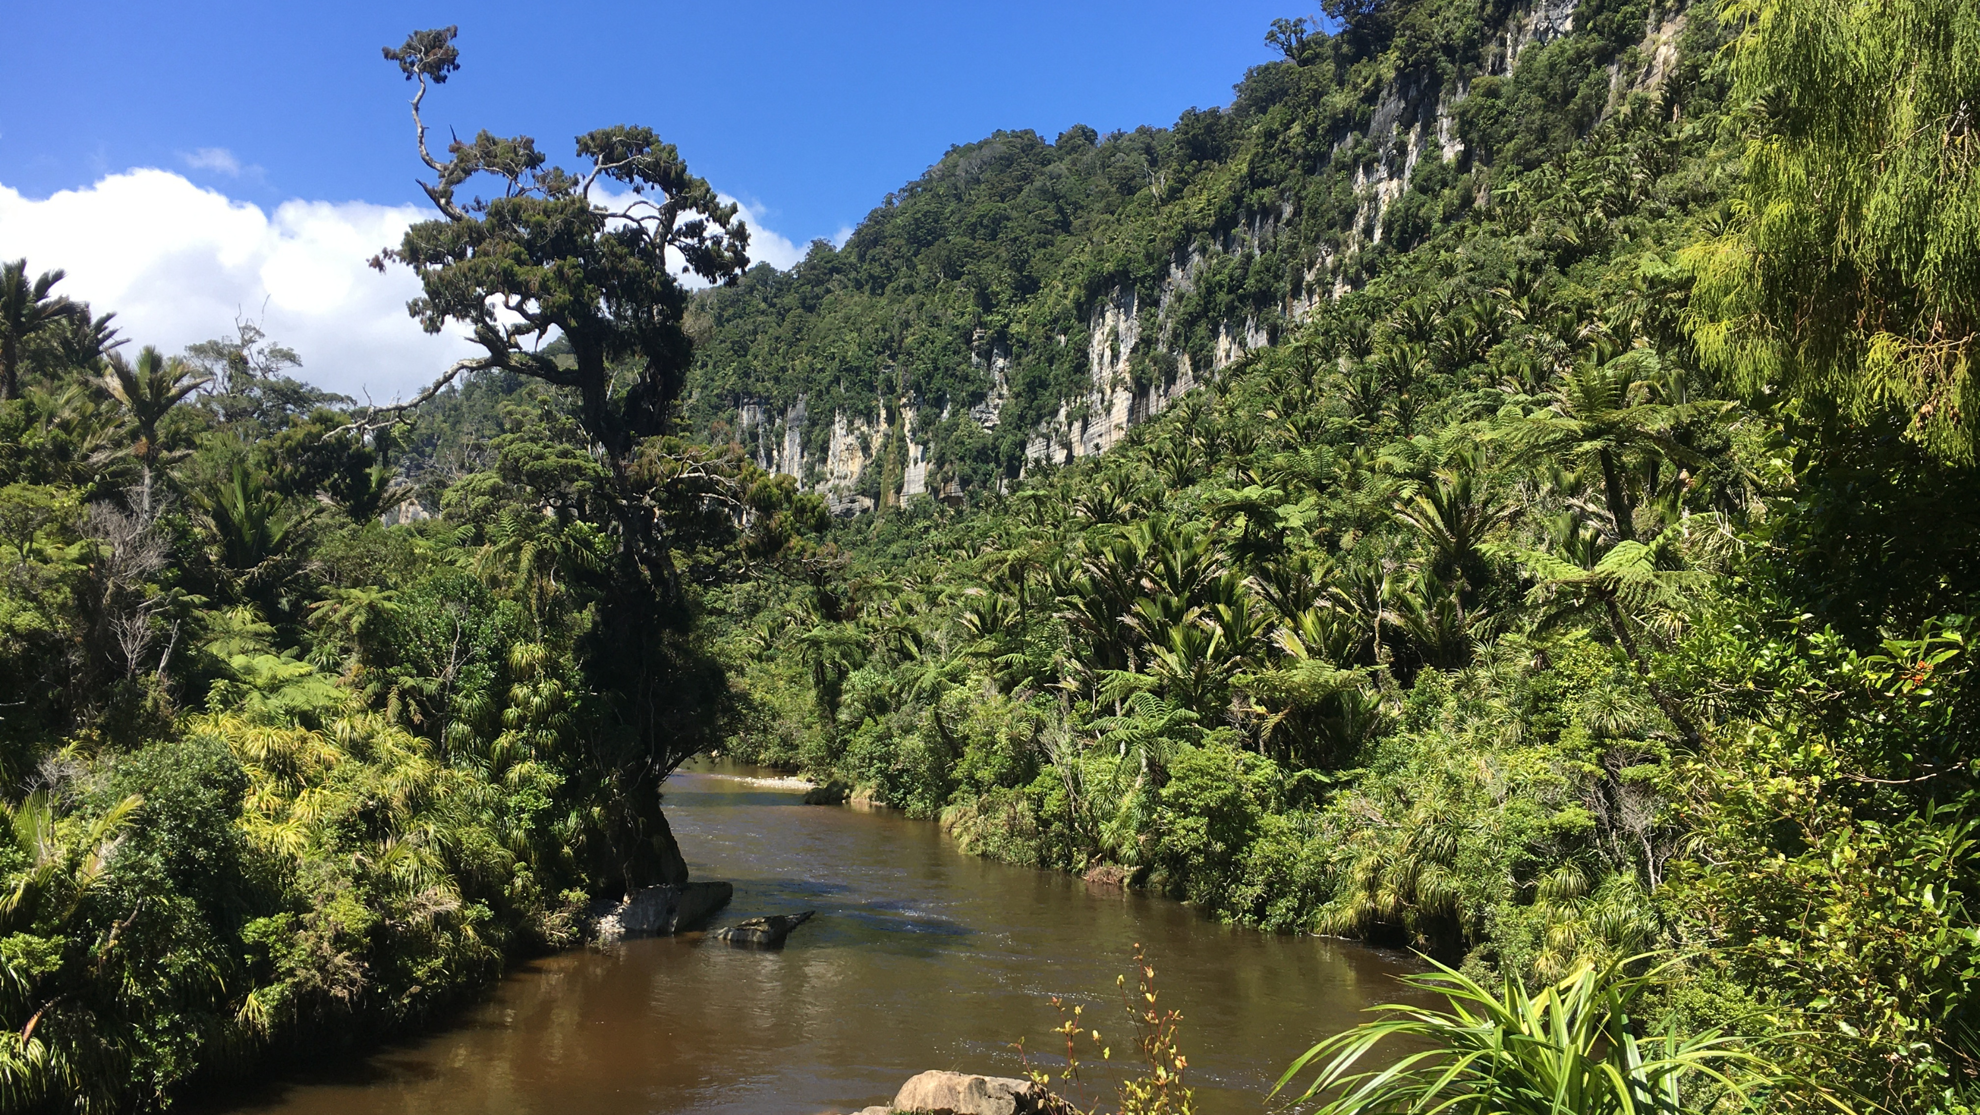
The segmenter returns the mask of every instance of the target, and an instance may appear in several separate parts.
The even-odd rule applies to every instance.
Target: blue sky
[[[678,145],[695,169],[724,192],[750,202],[762,221],[794,241],[836,234],[947,149],[1000,128],[1035,128],[1049,139],[1074,122],[1107,130],[1172,122],[1184,108],[1228,103],[1235,80],[1271,54],[1261,38],[1272,17],[1293,12],[1287,1],[948,4],[934,3],[221,4],[11,3],[6,18],[11,96],[0,107],[0,182],[36,197],[136,166],[162,166],[264,206],[293,197],[392,203],[417,200],[403,104],[406,87],[377,51],[416,26],[460,24],[464,67],[431,104],[436,123],[534,135],[554,154],[566,153],[568,137],[598,125],[646,122]]]
[[[351,269],[419,213],[404,81],[378,51],[415,28],[458,23],[464,68],[429,100],[428,119],[439,128],[533,134],[553,157],[569,158],[569,137],[598,125],[645,123],[679,146],[694,170],[749,208],[763,258],[785,263],[811,237],[835,238],[949,147],[1003,128],[1033,128],[1049,139],[1076,122],[1105,131],[1172,122],[1184,108],[1226,104],[1245,69],[1272,56],[1262,38],[1272,18],[1317,7],[1279,0],[1096,2],[890,3],[255,4],[0,0],[10,97],[0,100],[0,256],[69,269],[68,292],[118,311],[140,338],[169,348],[219,332],[242,313],[297,341],[317,379],[343,390],[397,390],[459,344],[420,338],[391,314],[404,300],[407,276],[369,278]]]

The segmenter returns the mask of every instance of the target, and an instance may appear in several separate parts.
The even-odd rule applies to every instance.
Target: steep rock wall
[[[1404,193],[1424,155],[1451,161],[1464,154],[1455,112],[1470,90],[1468,81],[1445,86],[1416,75],[1397,80],[1381,91],[1365,129],[1348,132],[1333,145],[1333,153],[1374,150],[1358,161],[1351,178],[1358,205],[1353,226],[1339,246],[1316,248],[1302,263],[1302,288],[1273,313],[1218,323],[1211,350],[1200,366],[1176,344],[1171,327],[1176,306],[1215,257],[1261,254],[1295,216],[1289,203],[1278,212],[1257,212],[1213,241],[1192,246],[1150,291],[1118,286],[1102,295],[1088,311],[1088,390],[1062,400],[1054,414],[1028,432],[1024,444],[1025,467],[1069,462],[1106,452],[1140,423],[1158,415],[1223,369],[1266,346],[1320,303],[1352,289],[1337,264],[1364,247],[1382,242],[1385,214]],[[794,476],[825,497],[836,514],[853,514],[874,508],[876,486],[880,503],[963,495],[953,480],[936,485],[928,428],[951,417],[947,407],[932,421],[921,399],[879,399],[877,421],[844,413],[811,416],[802,397],[779,416],[752,402],[739,407],[739,424],[759,466]],[[1578,0],[1534,0],[1509,18],[1486,51],[1482,74],[1507,77],[1517,68],[1522,53],[1572,33]],[[1686,13],[1681,5],[1671,12],[1653,13],[1631,66],[1611,62],[1609,112],[1619,106],[1631,91],[1655,89],[1673,69]],[[987,390],[966,416],[985,432],[999,428],[1010,400],[1010,354],[977,336],[970,359]],[[808,421],[831,422],[822,457],[805,455],[803,432]],[[883,462],[880,446],[889,436],[900,438],[901,451]],[[1137,382],[1135,352],[1159,353],[1167,359],[1144,363]],[[1155,311],[1150,329],[1143,314],[1152,299]]]

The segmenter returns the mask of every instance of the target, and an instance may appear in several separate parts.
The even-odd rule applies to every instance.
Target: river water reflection
[[[733,880],[736,898],[715,924],[761,914],[818,910],[779,953],[737,950],[699,935],[630,942],[619,950],[559,955],[522,967],[451,1028],[324,1072],[271,1085],[223,1110],[301,1115],[625,1115],[682,1112],[815,1113],[885,1102],[908,1075],[933,1067],[1016,1075],[1015,1040],[1050,1051],[1058,1018],[1049,996],[1080,1002],[1121,1055],[1129,1034],[1115,983],[1137,941],[1157,968],[1163,1004],[1184,1011],[1183,1042],[1201,1111],[1255,1112],[1270,1081],[1306,1044],[1347,1026],[1368,1003],[1395,997],[1406,959],[1336,942],[1270,935],[1218,925],[1174,902],[1088,887],[1077,879],[961,855],[934,825],[879,811],[803,806],[795,788],[707,767],[677,774],[668,788],[669,817],[696,877]]]

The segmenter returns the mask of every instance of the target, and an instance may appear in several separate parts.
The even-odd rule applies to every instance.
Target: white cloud
[[[740,216],[746,221],[750,232],[750,244],[749,253],[752,265],[758,262],[766,262],[781,270],[788,269],[803,259],[806,253],[805,247],[797,245],[788,239],[764,227],[750,207],[736,199],[723,195],[720,200],[737,204]]]
[[[417,207],[291,200],[268,213],[162,170],[137,169],[36,201],[0,184],[0,257],[28,259],[31,274],[61,267],[68,275],[56,292],[89,301],[96,312],[116,311],[116,322],[133,345],[154,344],[169,352],[231,332],[237,316],[257,319],[270,337],[297,350],[304,360],[301,376],[327,389],[380,402],[411,393],[472,347],[457,335],[426,335],[406,313],[404,304],[419,293],[417,278],[401,267],[380,275],[365,264],[372,254],[397,242],[408,224],[427,215]]]
[[[270,213],[160,169],[135,169],[105,177],[89,187],[34,200],[0,184],[0,259],[27,257],[31,274],[60,267],[68,273],[56,292],[89,301],[96,313],[111,311],[132,345],[154,344],[169,352],[231,332],[237,316],[255,319],[271,338],[296,350],[305,361],[300,376],[326,389],[381,403],[413,394],[454,360],[479,352],[454,329],[437,336],[425,334],[405,312],[405,303],[420,293],[416,276],[401,266],[376,273],[366,263],[379,249],[397,244],[408,224],[432,216],[424,207],[299,200],[285,201]],[[802,258],[804,249],[760,225],[745,209],[751,227],[751,256],[784,269]],[[217,170],[221,157],[239,167],[224,149],[195,152]]]
[[[242,165],[229,149],[216,147],[203,147],[189,153],[181,153],[180,158],[188,166],[194,169],[209,170],[232,177],[238,177],[242,171]]]

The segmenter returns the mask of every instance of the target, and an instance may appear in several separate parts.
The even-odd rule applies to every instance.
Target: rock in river
[[[803,795],[802,802],[808,805],[836,805],[845,804],[852,795],[851,787],[842,782],[833,781],[814,786]]]
[[[806,911],[795,915],[776,915],[748,919],[717,931],[714,936],[731,944],[740,946],[774,948],[781,947],[791,931],[814,915],[815,911]]]
[[[1048,1093],[1028,1080],[985,1076],[943,1071],[927,1071],[908,1080],[896,1095],[890,1110],[935,1115],[1031,1115],[1047,1107]]]
[[[607,947],[629,937],[673,935],[694,928],[728,903],[734,891],[729,882],[710,881],[647,887],[618,902],[596,903],[591,911],[595,922],[595,942]]]

